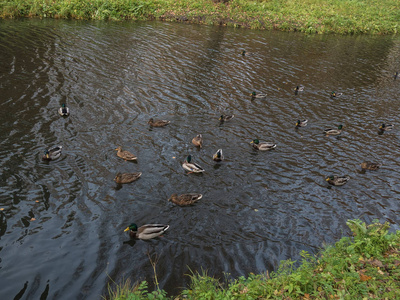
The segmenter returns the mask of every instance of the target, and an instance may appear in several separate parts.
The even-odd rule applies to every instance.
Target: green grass
[[[299,267],[295,267],[296,262],[291,260],[282,261],[277,272],[256,275],[251,273],[248,277],[241,277],[233,281],[221,280],[208,276],[206,272],[192,274],[190,287],[177,296],[170,299],[311,299],[389,299],[400,299],[400,231],[389,233],[389,225],[376,222],[368,226],[359,220],[351,220],[346,223],[353,233],[353,237],[345,237],[336,243],[323,249],[319,255],[315,256],[303,251],[301,255],[302,259]],[[143,282],[132,287],[128,284],[117,286],[118,293],[110,293],[110,299],[118,300],[127,299],[169,299],[162,290],[148,292],[146,282]]]
[[[258,29],[273,29],[289,31],[299,31],[309,33],[372,34],[397,34],[400,27],[400,1],[396,0],[256,0],[252,1],[238,0],[230,0],[226,3],[219,2],[215,3],[211,0],[1,0],[0,5],[0,18],[30,17],[49,18],[84,19],[107,20],[158,20],[186,22]]]

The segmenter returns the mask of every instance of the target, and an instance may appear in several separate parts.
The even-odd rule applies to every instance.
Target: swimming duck
[[[219,119],[219,120],[221,123],[232,119],[234,116],[235,115],[221,115]]]
[[[213,156],[213,160],[217,162],[219,162],[223,160],[224,160],[224,158],[223,154],[222,149],[218,149],[216,153]]]
[[[131,183],[132,182],[138,179],[142,174],[141,172],[136,172],[134,173],[117,173],[117,174],[114,179],[115,182],[119,184]]]
[[[179,195],[175,193],[174,192],[168,200],[168,201],[172,202],[180,206],[186,206],[194,204],[196,202],[202,198],[202,194],[192,193],[182,194],[178,196]]]
[[[393,77],[395,81],[398,77],[399,73],[397,70],[393,76]]]
[[[339,176],[333,175],[328,177],[327,176],[326,180],[329,184],[337,186],[341,186],[347,183],[347,181],[351,178],[348,176]]]
[[[342,131],[343,125],[339,125],[338,128],[339,129],[325,129],[324,132],[326,135],[340,135]]]
[[[303,127],[307,126],[308,120],[306,119],[304,120],[297,120],[296,124],[296,128]]]
[[[379,128],[379,130],[384,131],[389,131],[393,129],[394,125],[388,124],[382,124]]]
[[[48,161],[57,159],[61,156],[62,146],[56,146],[54,147],[49,149],[45,151],[45,155],[41,158],[44,160],[48,160]]]
[[[243,50],[241,53],[242,56],[250,56],[254,54],[247,51]]]
[[[375,170],[379,169],[382,165],[382,164],[371,162],[369,161],[367,161],[360,164],[360,165],[363,170]]]
[[[261,151],[265,151],[273,149],[276,147],[276,144],[275,144],[271,142],[259,142],[259,140],[258,139],[254,139],[251,143],[254,149],[260,150]]]
[[[137,160],[137,157],[128,151],[122,151],[122,149],[121,147],[117,147],[115,150],[119,151],[117,152],[117,156],[125,160],[134,161],[132,160]]]
[[[129,230],[130,230],[129,234],[131,238],[146,240],[152,239],[157,237],[163,234],[169,227],[169,225],[159,224],[147,224],[142,226],[138,228],[136,224],[132,223],[123,231],[125,232]]]
[[[301,86],[296,86],[295,90],[294,88],[295,94],[296,95],[300,92],[304,91],[304,86],[299,85]]]
[[[202,147],[203,139],[201,134],[198,134],[197,136],[192,139],[192,143],[196,146],[200,147],[200,148]]]
[[[253,91],[250,95],[251,95],[251,100],[258,99],[263,99],[267,97],[267,95],[263,93],[257,93]]]
[[[59,108],[58,113],[62,116],[69,116],[70,112],[68,107],[66,107],[66,104],[61,104],[63,105]]]
[[[191,173],[200,173],[206,171],[203,168],[196,163],[192,163],[191,160],[191,155],[188,155],[187,159],[183,162],[182,166],[185,170],[189,171],[189,175]]]
[[[148,122],[149,125],[153,127],[162,127],[167,125],[171,122],[170,121],[164,120],[156,120],[155,122],[153,118],[150,118]]]
[[[334,91],[332,91],[330,95],[330,98],[334,99],[332,98],[337,98],[341,96],[342,96],[343,93],[338,93]]]

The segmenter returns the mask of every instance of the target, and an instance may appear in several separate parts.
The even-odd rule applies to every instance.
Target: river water
[[[124,22],[119,23],[48,20],[0,20],[0,166],[0,299],[100,299],[110,282],[148,280],[152,288],[154,274],[151,261],[155,262],[159,286],[173,295],[188,285],[190,271],[207,270],[208,274],[222,279],[275,270],[282,259],[298,259],[301,249],[315,254],[326,243],[331,244],[349,232],[345,221],[358,218],[369,223],[374,219],[391,222],[393,229],[399,229],[400,207],[398,118],[400,105],[400,80],[393,80],[393,73],[400,70],[400,39],[388,36],[322,36],[155,22],[136,23]],[[149,241],[131,241],[123,230],[131,223],[167,223],[171,226],[165,236]],[[167,201],[171,193],[202,192],[203,198],[195,206],[179,207]],[[113,180],[117,172],[139,172],[143,173],[139,181],[118,187]],[[180,164],[189,153],[206,171],[202,174],[187,174]],[[41,161],[44,150],[55,145],[63,145],[62,158],[49,162]],[[276,149],[266,152],[254,151],[249,142],[256,138],[277,143]],[[324,178],[330,174],[351,176],[349,182],[341,187],[329,187]],[[118,145],[138,156],[137,162],[127,162],[117,157],[115,149]],[[383,163],[381,170],[361,172],[359,164],[367,160]],[[325,137],[322,130],[342,124],[344,129],[340,137]],[[146,122],[151,118],[171,120],[171,124],[164,128],[150,128]],[[224,149],[225,161],[216,165],[211,158],[218,148]],[[68,118],[61,118],[56,111],[65,102],[72,112]],[[190,142],[199,132],[204,136],[204,146],[199,150]],[[378,126],[383,123],[396,125],[392,131],[378,134]],[[222,124],[217,121],[221,114],[234,114],[235,118]],[[251,91],[267,93],[267,98],[251,100]],[[307,127],[295,129],[296,119],[309,119]],[[344,93],[339,99],[329,99],[333,90]],[[293,88],[303,84],[304,91],[295,96]],[[242,49],[251,55],[241,56]]]

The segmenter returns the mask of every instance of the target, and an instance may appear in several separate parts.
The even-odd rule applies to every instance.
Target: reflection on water
[[[154,276],[149,258],[157,259],[157,273],[161,288],[175,295],[189,282],[188,270],[208,269],[208,274],[220,277],[225,272],[236,276],[274,270],[281,259],[297,259],[300,250],[315,252],[325,243],[331,243],[348,233],[345,220],[359,218],[369,223],[375,218],[395,224],[399,221],[399,187],[397,180],[400,164],[396,155],[399,145],[397,129],[378,135],[378,126],[383,123],[395,123],[399,112],[399,81],[393,79],[394,71],[399,70],[400,47],[397,39],[390,37],[373,37],[307,36],[302,34],[254,31],[192,25],[156,23],[117,23],[39,20],[0,21],[0,115],[0,162],[1,166],[0,223],[1,290],[6,299],[98,299],[104,293],[110,278],[117,282],[127,278],[152,282]],[[169,224],[170,228],[163,238],[147,241],[130,241],[124,230],[131,222]],[[167,201],[171,193],[203,193],[203,198],[193,206],[179,207]],[[139,181],[118,186],[113,180],[117,172],[143,172]],[[59,160],[47,162],[40,160],[44,150],[55,145],[63,145],[63,154]],[[201,174],[187,174],[181,165],[188,154],[207,171]],[[345,186],[328,188],[325,177],[332,174],[352,177]],[[256,139],[277,143],[275,150],[263,152],[252,149],[250,141]],[[137,155],[137,162],[129,162],[117,157],[114,149],[119,146]],[[367,160],[383,163],[381,170],[361,172],[360,163]],[[343,134],[338,138],[324,136],[323,129],[344,124]],[[171,124],[164,128],[150,128],[147,123],[150,118],[171,120]],[[69,118],[61,118],[56,112],[63,102],[72,110]],[[223,149],[225,160],[217,165],[211,158],[217,149]],[[200,132],[204,137],[203,148],[197,148],[190,141]],[[220,114],[234,114],[235,118],[222,124],[218,121]],[[297,119],[309,119],[307,127],[295,129]],[[253,91],[268,94],[265,99],[250,99]],[[344,94],[335,100],[330,98],[331,91],[339,91]],[[295,96],[294,87],[304,85],[304,91]],[[242,49],[253,55],[241,56]]]

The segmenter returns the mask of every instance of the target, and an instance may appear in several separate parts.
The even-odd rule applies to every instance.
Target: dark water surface
[[[349,232],[345,223],[349,219],[390,221],[393,229],[399,229],[400,205],[398,120],[400,104],[400,80],[393,80],[393,72],[400,69],[400,43],[398,38],[362,36],[320,36],[165,23],[116,23],[43,20],[4,21],[0,22],[0,166],[0,291],[1,299],[99,299],[111,278],[118,283],[125,279],[154,281],[149,257],[156,261],[159,285],[173,295],[189,283],[188,270],[207,269],[210,276],[223,277],[224,271],[233,277],[274,270],[281,259],[298,259],[300,250],[316,253],[323,243],[332,243]],[[156,240],[131,242],[123,229],[131,223],[169,223],[170,228],[165,236]],[[166,201],[173,193],[200,192],[204,198],[194,206],[181,208]],[[189,153],[207,171],[203,174],[186,174],[180,165]],[[139,181],[120,187],[112,179],[120,172],[144,172]],[[47,163],[41,160],[44,149],[61,144],[64,150],[61,159]],[[278,148],[269,152],[257,152],[248,144],[253,138],[275,142]],[[345,186],[328,188],[324,177],[331,174],[348,175],[352,178]],[[359,165],[364,159],[383,163],[379,171],[361,173]],[[139,156],[137,162],[126,162],[116,156],[117,145]],[[171,120],[169,127],[151,129],[146,123],[150,117]],[[323,136],[323,129],[344,124],[344,131],[340,138]],[[223,149],[227,161],[217,165],[210,158],[219,147]],[[64,101],[71,108],[71,116],[61,118],[56,111]],[[190,141],[198,132],[203,134],[204,146],[200,151]],[[378,135],[380,123],[395,123],[394,130]],[[267,99],[251,101],[249,94],[253,91],[268,93]],[[221,125],[217,122],[220,114],[236,114],[234,119]],[[294,130],[298,118],[310,119],[307,127]],[[341,98],[333,100],[328,96],[333,89],[344,94]],[[304,92],[295,97],[293,87],[301,84],[305,86]],[[244,57],[239,54],[244,49],[254,55]]]

